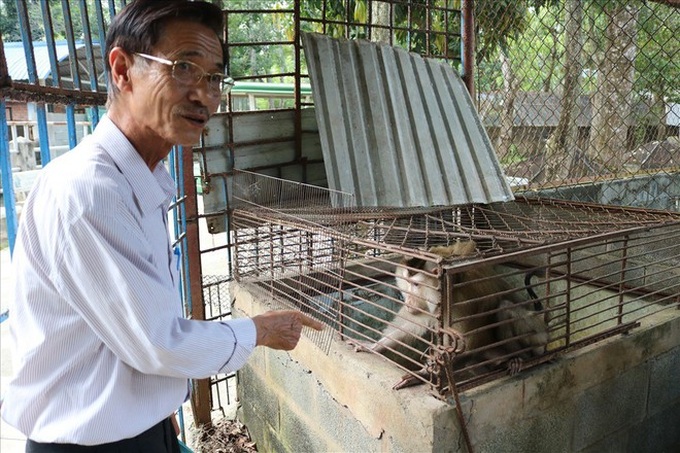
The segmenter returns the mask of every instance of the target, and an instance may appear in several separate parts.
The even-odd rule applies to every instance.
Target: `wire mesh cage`
[[[396,388],[425,382],[440,395],[449,395],[454,388],[465,389],[507,374],[514,374],[571,350],[635,328],[645,320],[653,323],[661,313],[679,314],[680,299],[680,216],[664,212],[550,200],[520,198],[514,202],[419,209],[374,209],[346,208],[298,203],[292,208],[296,190],[304,200],[309,189],[291,182],[277,181],[275,185],[288,195],[285,209],[278,201],[258,204],[254,198],[233,211],[235,280],[253,291],[270,296],[284,306],[297,308],[325,322],[331,329],[310,335],[322,348],[329,349],[335,336],[359,352],[373,352],[405,371]],[[272,185],[272,177],[261,183]]]

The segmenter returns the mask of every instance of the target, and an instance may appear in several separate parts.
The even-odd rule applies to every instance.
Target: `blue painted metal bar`
[[[40,147],[41,165],[43,167],[49,163],[51,159],[51,153],[49,147],[49,138],[46,112],[44,103],[38,103],[36,106],[38,133]]]
[[[75,41],[70,6],[68,0],[61,0],[65,26],[65,30],[70,59],[69,57],[74,89],[82,90],[78,65],[77,50],[75,45]]]
[[[179,285],[179,291],[180,297],[183,303],[183,313],[191,313],[191,307],[190,286],[188,283],[188,260],[186,235],[185,206],[183,201],[174,206],[172,210],[173,216],[174,238],[181,238],[174,247],[174,251],[177,256],[180,276]],[[174,200],[176,202],[184,197],[184,187],[182,183],[183,167],[181,157],[182,148],[177,146],[173,147],[168,157],[170,174],[175,182],[177,193]],[[183,407],[181,405],[177,410],[182,443],[186,441]],[[192,451],[183,446],[182,451]]]
[[[178,255],[178,264],[180,268],[180,295],[187,306],[190,313],[191,307],[190,286],[188,283],[188,260],[186,236],[186,214],[184,201],[174,205],[173,210],[173,228],[175,238],[180,238],[175,245],[175,251]],[[169,162],[170,174],[175,182],[177,193],[174,200],[176,202],[184,197],[183,174],[183,167],[181,157],[182,148],[179,146],[174,146],[168,156]]]
[[[68,134],[69,148],[72,149],[77,145],[77,134],[75,120],[75,107],[72,103],[66,106],[66,114],[67,126]]]
[[[5,210],[7,233],[10,250],[10,254],[12,254],[16,237],[18,222],[16,213],[15,198],[12,176],[10,155],[9,152],[9,144],[7,132],[6,104],[4,99],[0,98],[0,125],[5,126],[0,128],[0,170],[3,192],[3,198]]]
[[[37,72],[35,58],[32,45],[32,38],[31,29],[29,22],[27,7],[26,3],[20,0],[16,1],[20,29],[25,55],[29,80],[30,83],[37,83]]]
[[[81,90],[82,86],[80,78],[77,51],[73,29],[72,17],[69,0],[62,0],[62,10],[64,18],[65,30],[69,52],[69,59],[74,89]],[[69,145],[71,149],[77,145],[77,135],[75,129],[75,124],[74,105],[68,105],[66,111],[68,133]]]
[[[83,31],[83,36],[85,47],[88,72],[89,72],[90,88],[94,91],[98,92],[97,70],[95,60],[90,24],[86,0],[80,0],[80,5],[81,19]]]
[[[13,253],[14,245],[16,238],[18,223],[18,217],[16,211],[16,207],[8,143],[7,128],[6,107],[4,99],[0,99],[0,124],[1,128],[0,135],[0,172],[2,173],[3,195],[5,210],[8,240],[11,254]],[[29,80],[30,83],[37,83],[37,72],[35,58],[32,45],[32,36],[28,16],[27,5],[24,1],[16,0],[19,24],[25,55]]]
[[[58,63],[55,43],[53,26],[49,2],[45,1],[41,3],[43,21],[45,28],[45,37],[47,44],[52,80],[52,85],[56,87],[60,86],[60,75],[58,69]]]
[[[101,1],[95,1],[95,12],[97,20],[98,28],[98,32],[100,48],[100,52],[102,56],[103,66],[103,72],[105,81],[108,86],[108,72],[106,68],[106,64],[104,60],[105,56],[105,52],[106,32],[102,5]],[[94,129],[94,123],[93,126]]]
[[[89,108],[90,115],[91,131],[93,131],[96,127],[100,119],[100,115],[99,108],[98,106],[91,106],[93,107]]]
[[[81,18],[83,25],[83,31],[89,70],[90,74],[90,86],[93,91],[99,92],[98,79],[94,49],[87,10],[86,0],[81,0],[80,4],[81,14]],[[100,53],[102,56],[102,62],[104,57],[105,33],[102,8],[100,1],[95,1],[95,13],[97,18]],[[88,110],[93,131],[99,121],[99,111],[97,106],[93,106]],[[103,71],[105,82],[107,79],[105,65]]]
[[[180,221],[181,225],[180,229],[184,237],[183,242],[183,250],[186,252],[182,254],[183,262],[182,264],[185,271],[186,300],[187,308],[190,314],[192,311],[192,298],[190,280],[190,272],[188,247],[188,243],[186,235],[187,227],[187,220],[186,205],[183,201],[180,206]],[[184,190],[184,168],[182,154],[184,151],[182,146],[176,146],[175,149],[176,158],[178,163],[178,183],[177,185],[180,198],[184,198],[186,194]],[[185,152],[192,152],[190,148]]]
[[[20,28],[22,36],[23,47],[25,52],[29,82],[36,84],[38,83],[38,78],[33,48],[32,37],[28,19],[27,5],[24,1],[17,0],[17,6]],[[44,104],[38,103],[36,108],[41,156],[41,163],[44,167],[49,161],[50,157],[46,114]]]
[[[181,439],[179,439],[183,442],[186,442],[185,426],[184,421],[183,407],[181,405],[178,409],[179,427],[180,427]]]
[[[116,9],[115,0],[109,0],[108,5],[109,3],[109,11],[110,17],[114,17],[116,13]],[[124,2],[123,3],[124,5]]]

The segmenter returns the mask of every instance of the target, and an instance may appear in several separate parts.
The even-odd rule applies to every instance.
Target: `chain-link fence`
[[[678,169],[680,161],[680,10],[667,4],[625,0],[589,1],[571,0],[515,1],[476,1],[478,33],[476,60],[476,77],[478,109],[507,174],[530,188],[560,187],[543,193],[588,201],[642,206],[677,210],[680,195]]]

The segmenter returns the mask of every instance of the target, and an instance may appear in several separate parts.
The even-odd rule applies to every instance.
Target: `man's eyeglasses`
[[[134,54],[147,59],[171,66],[172,77],[180,83],[187,86],[192,86],[198,84],[205,77],[211,94],[219,96],[229,93],[234,84],[234,80],[230,76],[220,73],[207,73],[198,65],[190,61],[180,60],[172,61],[165,59],[142,53],[136,53]]]

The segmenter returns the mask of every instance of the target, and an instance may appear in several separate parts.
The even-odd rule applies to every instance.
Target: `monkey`
[[[494,339],[492,343],[479,346],[485,348],[472,360],[468,359],[467,364],[474,364],[480,362],[486,363],[486,367],[480,367],[473,374],[480,374],[504,367],[510,375],[514,375],[521,371],[524,361],[544,354],[549,340],[547,317],[540,299],[533,289],[530,279],[541,270],[533,270],[525,274],[524,289],[530,298],[522,298],[519,292],[514,292],[508,295],[499,296],[498,304],[493,317],[494,326],[493,331]],[[498,290],[506,290],[510,289],[507,283],[502,279],[496,282]]]
[[[524,360],[539,356],[545,353],[549,338],[547,315],[544,311],[543,306],[531,283],[531,278],[543,269],[526,272],[524,280],[524,288],[527,292],[533,307],[529,308],[526,301],[513,301],[506,299],[501,300],[497,317],[499,323],[496,328],[498,340],[504,342],[502,346],[505,352],[514,354],[508,364],[508,371],[512,375],[520,371]]]
[[[409,370],[422,369],[422,361],[428,345],[432,343],[432,335],[438,327],[438,316],[440,312],[442,295],[440,285],[441,267],[434,262],[416,258],[405,257],[397,265],[395,271],[395,283],[402,295],[403,305],[397,313],[391,323],[387,325],[378,341],[370,345],[353,341],[356,352],[369,350],[385,355],[394,360],[395,355],[402,360],[395,361]],[[491,330],[482,327],[493,322],[491,313],[478,317],[468,318],[492,310],[498,305],[492,298],[474,305],[464,304],[456,305],[454,318],[465,318],[460,321],[461,325],[453,328],[460,331],[468,350],[493,342]],[[431,247],[428,251],[446,258],[473,256],[476,252],[476,244],[472,241],[461,241],[448,246]],[[495,285],[484,285],[484,289],[477,296],[487,296],[496,291]],[[473,270],[466,273],[470,280],[477,279],[482,272]],[[466,297],[457,297],[463,302],[476,296]],[[481,328],[480,332],[470,333],[471,330]]]
[[[520,371],[524,360],[540,356],[545,352],[549,339],[548,327],[544,318],[544,314],[539,311],[532,310],[505,299],[500,302],[497,317],[499,323],[496,328],[499,342],[504,342],[498,345],[506,353],[514,355],[508,360],[508,371],[512,376]]]
[[[524,359],[542,354],[547,343],[547,327],[539,315],[524,306],[523,301],[513,301],[498,295],[512,288],[492,267],[481,267],[464,271],[454,277],[456,281],[447,299],[452,331],[460,336],[466,348],[457,361],[459,369],[480,362],[486,362],[495,368],[505,363],[510,374],[518,372]],[[380,339],[371,345],[355,344],[355,351],[369,350],[388,356],[404,356],[406,351],[421,351],[405,366],[410,370],[417,370],[420,375],[426,373],[424,363],[427,346],[438,326],[437,318],[441,311],[442,295],[439,278],[442,270],[436,263],[417,258],[404,258],[395,268],[395,282],[402,294],[404,304],[396,315],[392,323],[385,328]],[[470,240],[457,242],[451,245],[431,247],[428,251],[444,258],[460,258],[473,256],[476,252],[476,243]],[[531,275],[526,275],[524,284],[536,310],[542,310],[542,306],[530,283]],[[483,374],[487,367],[471,374]],[[515,354],[509,360],[504,358],[509,354]],[[468,372],[462,377],[471,377]]]
[[[395,284],[402,296],[403,303],[391,322],[386,324],[378,341],[370,345],[356,340],[351,341],[357,352],[370,350],[386,356],[406,369],[413,370],[421,368],[423,356],[432,340],[431,334],[438,324],[436,317],[438,313],[440,294],[438,277],[438,272],[433,264],[419,258],[410,258],[404,257],[397,265],[395,271]]]

